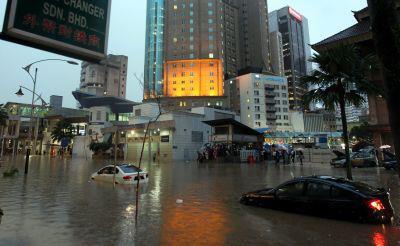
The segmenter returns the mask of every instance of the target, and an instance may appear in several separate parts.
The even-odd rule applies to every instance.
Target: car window
[[[349,191],[333,186],[332,185],[331,192],[331,198],[335,199],[346,200],[350,200],[356,197],[356,195]]]
[[[273,190],[269,189],[265,189],[267,190],[262,190],[257,193],[260,195],[267,195],[271,194],[271,191]]]
[[[297,183],[293,183],[287,184],[278,188],[276,194],[279,196],[302,196],[303,194],[304,183],[302,182],[295,182]]]
[[[102,169],[97,173],[101,174],[114,174],[114,167],[110,166],[111,167],[106,167]],[[119,172],[118,168],[116,168],[116,174],[120,173]]]
[[[114,167],[108,167],[109,173],[110,174],[114,174]],[[117,167],[115,169],[117,175],[119,172],[119,171]]]
[[[306,191],[307,197],[314,198],[330,198],[330,188],[331,186],[326,184],[315,182],[309,182],[307,186],[307,193]]]
[[[98,174],[104,174],[108,172],[108,167],[107,167],[100,169],[98,172]]]
[[[138,171],[141,172],[142,170],[134,166],[131,166],[126,165],[118,167],[121,168],[124,173],[137,173]]]

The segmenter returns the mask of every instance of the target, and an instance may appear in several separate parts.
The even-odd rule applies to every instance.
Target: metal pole
[[[116,173],[117,157],[117,147],[119,139],[118,136],[119,133],[117,129],[114,136],[114,166],[113,173],[114,171],[113,176],[113,188],[115,188],[115,177]]]
[[[31,115],[29,127],[29,132],[28,137],[29,135],[29,142],[28,140],[29,145],[27,149],[26,155],[25,168],[25,174],[29,173],[28,172],[29,157],[30,155],[31,150],[30,148],[32,140],[32,126],[33,122],[34,106],[35,95],[36,85],[37,73],[38,69],[36,67],[35,72],[35,74],[33,82],[34,84],[32,94],[31,111]]]
[[[34,150],[33,155],[36,155],[37,143],[38,134],[39,122],[39,115],[36,115],[36,118],[34,131],[34,135],[33,150],[33,152]]]

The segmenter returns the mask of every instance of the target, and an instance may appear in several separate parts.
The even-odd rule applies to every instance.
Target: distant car
[[[350,181],[346,179],[327,176],[314,176],[293,179],[274,188],[269,188],[247,193],[242,196],[240,202],[246,205],[257,206],[318,216],[330,218],[372,223],[381,223],[385,224],[392,223],[394,219],[394,211],[390,202],[389,193],[382,189],[377,189],[363,183]]]
[[[115,181],[116,184],[135,184],[139,178],[139,182],[147,182],[149,177],[148,173],[131,164],[121,164],[116,166]],[[112,183],[114,174],[114,165],[109,165],[102,168],[96,172],[91,175],[91,179],[93,180]]]
[[[362,151],[358,152],[353,152],[350,156],[352,167],[373,167],[377,166],[377,159],[374,152],[372,151]],[[337,156],[337,158],[332,159],[330,163],[331,163],[332,166],[337,167],[345,167],[347,166],[345,154],[339,151],[333,151]]]

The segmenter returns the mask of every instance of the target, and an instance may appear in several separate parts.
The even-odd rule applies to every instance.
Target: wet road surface
[[[104,165],[104,161],[87,161],[83,159],[68,160],[33,157],[28,177],[23,176],[23,158],[3,163],[0,169],[0,207],[5,212],[0,225],[0,245],[247,245],[400,245],[400,228],[393,226],[367,225],[300,215],[241,205],[238,200],[242,193],[262,188],[275,186],[295,176],[304,176],[316,174],[345,176],[345,169],[333,169],[329,165],[315,164],[307,164],[303,166],[289,166],[207,163],[144,164],[144,169],[149,172],[150,180],[148,184],[142,186],[139,207],[139,220],[136,227],[134,218],[135,204],[135,188],[128,186],[117,186],[114,191],[112,184],[92,182],[88,177]],[[379,168],[354,169],[355,180],[367,182],[372,185],[391,189],[392,203],[396,211],[400,212],[400,183],[396,173]],[[16,165],[21,173],[16,178],[3,178],[2,173],[11,165]],[[183,204],[177,204],[176,199],[183,199]]]

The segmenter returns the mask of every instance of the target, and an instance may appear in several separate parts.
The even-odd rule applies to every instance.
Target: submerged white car
[[[133,184],[137,183],[138,177],[140,182],[148,182],[148,173],[131,164],[120,164],[116,166],[115,183],[118,184]],[[96,172],[91,175],[91,179],[98,181],[108,182],[112,183],[114,174],[114,165],[109,165],[102,168]]]

